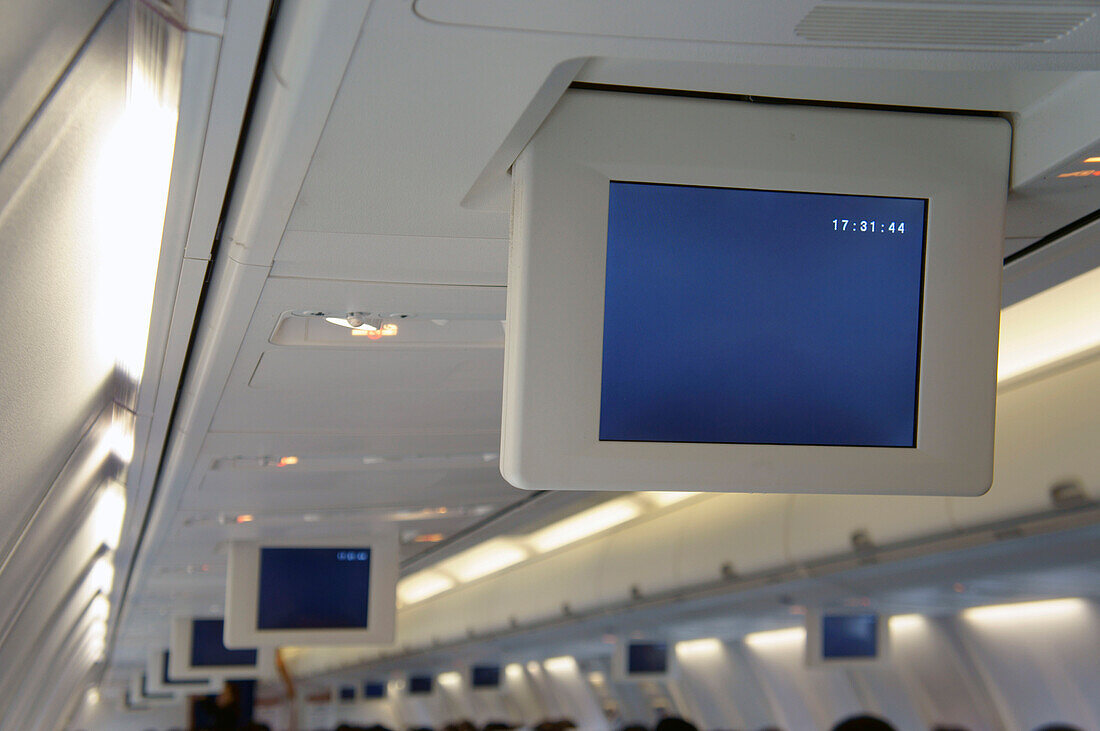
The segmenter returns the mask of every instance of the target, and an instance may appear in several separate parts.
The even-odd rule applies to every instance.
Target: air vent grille
[[[927,45],[954,47],[1018,47],[1045,43],[1065,36],[1093,17],[1095,10],[1023,10],[995,8],[983,9],[948,9],[944,7],[844,5],[818,5],[795,28],[796,35],[809,41],[852,44]]]

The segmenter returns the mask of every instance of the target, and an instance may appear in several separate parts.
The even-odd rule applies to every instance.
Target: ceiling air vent
[[[1039,9],[1034,6],[944,7],[943,3],[926,2],[922,3],[872,4],[824,4],[816,6],[796,25],[795,34],[807,41],[852,44],[914,45],[953,47],[1021,47],[1042,44],[1069,34],[1095,15],[1096,7],[1068,7]]]

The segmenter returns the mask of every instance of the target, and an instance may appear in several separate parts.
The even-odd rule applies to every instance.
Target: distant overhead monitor
[[[470,668],[470,684],[473,689],[495,689],[500,686],[501,670],[499,665],[475,665]]]
[[[878,659],[885,653],[887,640],[886,623],[883,617],[875,613],[864,612],[860,613],[846,612],[824,613],[812,612],[807,615],[806,653],[808,665],[870,662]]]
[[[154,692],[190,695],[216,693],[221,691],[223,687],[223,682],[220,677],[211,676],[207,678],[187,679],[174,678],[169,671],[170,667],[170,651],[166,649],[155,649],[148,652],[146,669],[147,681],[147,687]]]
[[[395,635],[396,583],[398,572],[396,532],[386,526],[342,540],[333,538],[234,543],[229,552],[226,604],[226,641],[231,646],[389,644]]]
[[[349,685],[340,686],[338,694],[339,701],[342,703],[350,703],[356,701],[356,690],[355,686]]]
[[[501,472],[513,485],[530,489],[678,490],[978,495],[991,485],[996,363],[1010,128],[1004,119],[573,90],[565,95],[513,166],[513,238],[510,258]]]
[[[368,700],[381,699],[385,698],[387,694],[387,684],[383,681],[366,681],[363,685],[363,698]]]
[[[224,641],[224,619],[212,617],[178,617],[173,620],[169,658],[169,675],[178,679],[202,679],[216,676],[237,680],[254,679],[268,676],[274,673],[273,649],[268,648],[228,648]]]
[[[664,640],[646,639],[621,642],[616,648],[616,653],[613,659],[612,670],[615,678],[621,680],[660,680],[667,679],[675,675],[676,669],[675,655],[671,650],[672,645]]]
[[[406,692],[410,695],[427,695],[432,692],[433,680],[430,675],[412,675],[408,677]]]

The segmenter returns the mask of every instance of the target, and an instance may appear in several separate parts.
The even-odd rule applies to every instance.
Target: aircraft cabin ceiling
[[[1013,124],[1012,170],[1005,238],[1004,315],[996,481],[982,498],[874,498],[732,495],[669,499],[638,494],[617,532],[399,608],[399,644],[387,662],[524,622],[541,622],[563,605],[613,613],[647,571],[655,577],[645,595],[718,580],[725,562],[741,577],[802,566],[805,596],[831,600],[853,591],[881,592],[904,605],[909,584],[892,585],[886,572],[860,574],[840,590],[821,575],[855,567],[827,561],[853,552],[853,533],[868,532],[877,547],[921,544],[920,552],[889,554],[891,560],[1020,539],[990,560],[1034,552],[1034,565],[1018,564],[1020,582],[1061,566],[1061,585],[1034,585],[1035,595],[1088,584],[1096,588],[1094,500],[1099,498],[1100,335],[1038,353],[1065,322],[1072,336],[1097,319],[1100,255],[1100,174],[1082,174],[1100,147],[1100,5],[1082,0],[975,2],[856,0],[532,2],[409,0],[167,0],[146,3],[178,35],[182,55],[174,159],[143,375],[131,396],[136,446],[125,479],[129,506],[116,559],[106,679],[123,684],[152,648],[166,646],[172,616],[223,613],[228,542],[259,537],[352,536],[370,522],[392,522],[400,531],[403,584],[490,541],[513,541],[574,514],[622,499],[614,494],[520,492],[502,480],[498,467],[512,163],[570,85],[610,93],[686,92],[745,102],[792,101],[1005,116]],[[26,34],[0,23],[0,146],[8,150],[43,98],[31,90],[67,83],[46,50],[122,32],[129,4],[127,2],[24,4]],[[296,650],[290,668],[304,676],[378,660],[378,650]],[[324,318],[380,312],[391,328],[371,338]],[[713,626],[654,606],[638,623],[684,622],[687,633]],[[1060,518],[1049,489],[1062,481],[1084,502]],[[928,587],[955,583],[951,567],[935,562],[914,582]],[[1022,584],[989,579],[987,598],[1012,595]],[[20,479],[43,480],[22,456],[11,467]],[[1073,529],[1077,543],[1028,538]],[[596,628],[583,623],[562,631],[562,642]],[[479,610],[519,593],[509,611]],[[773,606],[787,590],[762,594],[756,606]],[[974,555],[974,583],[991,565]],[[928,588],[929,605],[955,599]]]

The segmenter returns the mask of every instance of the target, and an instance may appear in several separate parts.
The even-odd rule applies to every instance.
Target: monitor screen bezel
[[[821,609],[808,611],[806,615],[806,643],[805,652],[806,664],[811,667],[829,666],[864,665],[872,664],[886,658],[889,653],[889,615],[866,608],[844,608],[842,609]],[[854,617],[876,615],[876,654],[872,657],[826,657],[823,650],[824,632],[824,621],[825,617],[850,616]]]
[[[209,675],[203,678],[193,679],[176,679],[171,672],[171,652],[167,647],[157,650],[150,650],[147,655],[147,660],[146,664],[148,687],[156,692],[196,694],[214,693],[222,691],[223,679],[219,676]],[[173,681],[167,685],[162,679],[167,676]],[[166,665],[165,655],[169,657]]]
[[[735,102],[570,89],[513,166],[513,235],[510,253],[501,472],[511,484],[528,489],[747,491],[805,493],[980,495],[991,486],[997,345],[1010,127],[1003,119]],[[921,199],[928,200],[920,342],[916,448],[883,447],[600,441],[598,437],[610,181]],[[652,313],[657,322],[689,313]]]
[[[395,634],[396,588],[398,574],[398,542],[396,530],[391,526],[378,525],[354,535],[319,538],[277,539],[257,541],[235,542],[229,548],[226,599],[226,642],[240,647],[294,645],[388,644],[393,641]],[[367,628],[315,629],[259,629],[257,616],[260,573],[260,549],[265,548],[316,548],[321,547],[370,548],[371,556]]]
[[[229,649],[256,649],[257,653],[256,664],[250,665],[203,666],[195,667],[190,664],[192,637],[192,622],[196,620],[221,619],[225,622],[224,617],[202,616],[178,616],[173,618],[171,629],[171,639],[169,651],[169,675],[182,680],[192,679],[205,680],[213,676],[245,680],[250,679],[258,679],[274,675],[274,648],[242,645],[230,648],[225,639],[224,628],[228,623],[223,624],[223,643]]]

